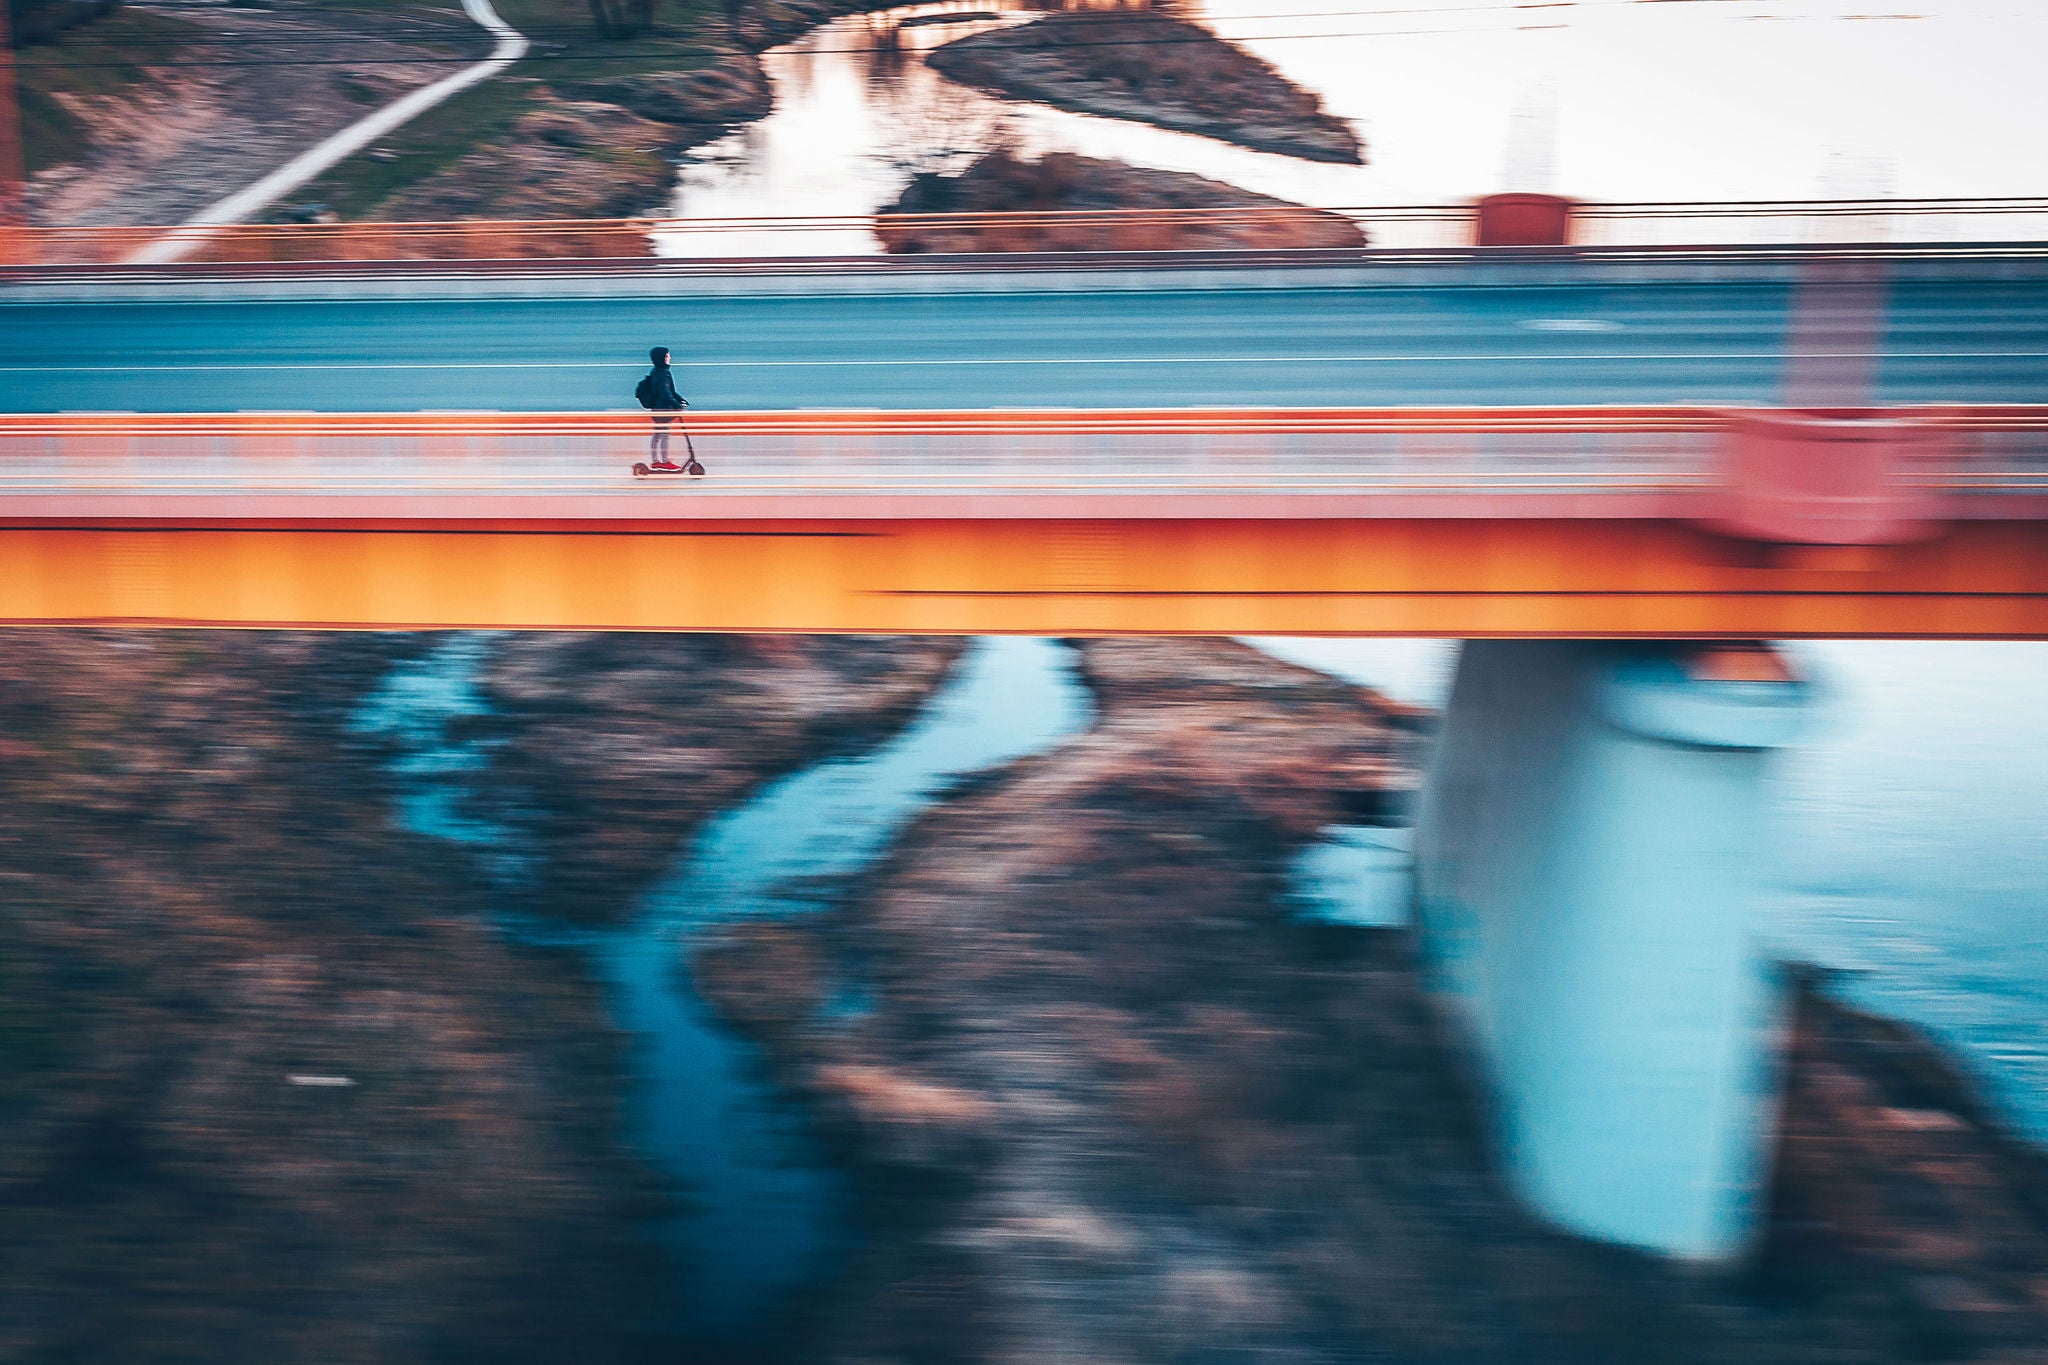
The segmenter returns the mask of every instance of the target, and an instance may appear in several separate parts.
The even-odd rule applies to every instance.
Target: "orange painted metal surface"
[[[653,533],[538,526],[487,531],[0,529],[0,621],[18,625],[112,623],[366,628],[447,627],[1078,634],[1235,633],[1430,636],[1863,637],[2048,638],[2048,529],[2033,523],[1971,523],[1928,543],[1888,548],[1847,567],[1725,540],[1667,522],[1376,521],[1156,521],[748,523]]]
[[[1774,545],[1719,534],[1685,509],[1713,507],[1716,452],[1730,415],[1698,408],[1192,412],[723,413],[690,416],[702,448],[781,452],[789,471],[719,463],[702,485],[634,483],[607,442],[641,449],[649,427],[642,414],[81,415],[0,417],[0,622],[67,623],[1017,633],[1228,633],[1745,638],[1817,636],[2048,637],[2048,412],[2027,408],[1913,409],[1910,420],[1940,426],[1956,458],[1929,472],[1945,508],[1910,544]],[[1589,449],[1637,463],[1633,474],[1580,465]],[[1366,456],[1385,448],[1400,457],[1373,483]],[[1126,470],[1103,469],[1105,450],[1141,456]],[[1201,461],[1227,455],[1221,480]],[[524,477],[516,498],[497,486]]]

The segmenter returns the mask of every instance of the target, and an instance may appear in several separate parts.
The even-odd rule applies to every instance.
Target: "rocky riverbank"
[[[19,61],[25,152],[31,176],[26,205],[32,222],[56,225],[163,225],[182,221],[378,107],[447,74],[452,64],[488,54],[490,39],[459,13],[409,6],[368,32],[359,11],[315,3],[287,3],[276,8],[229,5],[130,6],[22,53]]]
[[[1073,11],[966,37],[940,47],[926,58],[928,65],[952,79],[1008,97],[1033,100],[1084,113],[1143,122],[1309,160],[1363,164],[1365,149],[1350,125],[1328,113],[1317,96],[1292,84],[1268,63],[1199,26],[1158,13]]]
[[[75,30],[24,59],[22,73],[34,221],[79,225],[176,223],[378,107],[489,52],[491,39],[459,13],[408,0],[367,31],[362,10],[344,0],[270,0],[261,6],[182,4],[138,6]],[[591,32],[588,11],[574,0],[509,0],[500,7],[509,23],[532,31],[535,59],[420,117],[268,211],[274,222],[319,215],[349,220],[418,221],[630,217],[661,210],[673,186],[673,157],[767,113],[773,101],[757,53],[829,18],[882,6],[855,0],[737,0],[722,15],[657,7],[653,31],[610,41]],[[399,255],[436,255],[437,243],[399,243]],[[605,242],[607,252],[647,250],[644,240]],[[553,245],[578,255],[590,244],[566,239]]]
[[[578,963],[509,947],[483,920],[469,871],[450,848],[396,828],[381,755],[348,728],[352,710],[412,640],[378,636],[14,631],[0,660],[0,1291],[0,1359],[96,1362],[235,1360],[336,1363],[617,1359],[634,1354],[653,1293],[653,1260],[637,1229],[658,1194],[626,1153],[618,1115],[619,1067],[613,1034]]]
[[[1771,1236],[1761,1260],[1760,1279],[1833,1300],[1844,1314],[1869,1313],[1895,1359],[2014,1361],[2038,1359],[2048,1346],[2048,1153],[2013,1137],[1948,1051],[1914,1028],[1842,1004],[1829,995],[1824,975],[1796,970],[1796,1013],[1790,1047]]]
[[[736,5],[723,26],[710,22],[699,34],[713,58],[697,69],[646,69],[613,76],[577,68],[535,86],[525,115],[494,139],[378,201],[372,216],[390,219],[585,217],[631,216],[654,209],[670,189],[672,158],[770,113],[773,96],[757,55],[835,18],[888,8],[893,0],[757,0]],[[1316,159],[1358,162],[1363,153],[1350,127],[1324,113],[1315,97],[1288,84],[1271,67],[1200,28],[1151,14],[1120,16],[1064,15],[946,45],[928,60],[945,74],[1004,93],[1226,138],[1243,144]],[[1194,177],[1128,169],[1119,180],[1096,171],[1087,197],[1137,206],[1290,207],[1279,201]],[[1360,239],[1342,220],[1299,209],[1300,221],[1270,222],[1235,233],[1264,245],[1348,245]],[[1098,22],[1138,25],[1136,57],[1120,46],[1128,37]],[[1231,232],[1218,229],[1187,245],[1240,245]]]
[[[671,1193],[644,1168],[625,1125],[621,1044],[582,956],[508,943],[466,851],[399,826],[387,742],[354,720],[394,663],[434,645],[435,636],[15,631],[0,662],[0,1209],[0,1360],[249,1360],[335,1364],[673,1359],[666,1268],[647,1238]],[[515,636],[496,640],[483,687],[505,710],[496,809],[518,832],[566,915],[606,916],[671,857],[696,823],[771,775],[907,717],[946,671],[954,642],[649,636]]]
[[[511,892],[552,914],[594,921],[612,921],[667,867],[701,823],[771,778],[833,750],[871,740],[906,721],[942,679],[964,644],[944,637],[526,634],[501,637],[484,664],[478,687],[493,711],[473,727],[492,758],[475,783],[475,809],[507,832],[507,845],[530,856],[533,880]]]
[[[665,212],[674,185],[674,158],[770,113],[774,99],[758,54],[834,18],[884,8],[898,0],[730,0],[721,12],[661,13],[656,32],[613,44],[568,43],[543,35],[538,52],[549,61],[532,69],[543,74],[500,78],[510,88],[524,91],[519,118],[453,159],[441,158],[417,176],[391,176],[393,189],[347,215],[398,221],[634,217]],[[643,239],[605,243],[611,254],[647,253],[651,247]],[[582,254],[584,245],[564,238],[562,254]]]
[[[896,200],[879,211],[876,231],[888,252],[966,252],[1335,248],[1363,247],[1368,239],[1350,219],[1197,176],[1054,152],[1032,162],[1000,148],[981,157],[959,174],[923,173],[916,176]],[[1062,220],[1050,217],[973,224],[891,221],[892,217],[963,213],[1042,215],[1130,209],[1163,210],[1147,219]]]
[[[397,221],[635,217],[666,212],[675,180],[674,159],[770,113],[774,98],[758,54],[834,18],[885,8],[899,0],[729,0],[721,13],[666,14],[656,33],[586,52],[582,43],[557,52],[543,39],[544,75],[504,78],[525,89],[524,114],[489,140],[415,178],[393,177],[396,188],[350,215]],[[645,254],[652,250],[644,238],[607,241],[609,254]],[[583,254],[584,245],[564,238],[562,254]]]
[[[772,96],[759,60],[751,50],[728,50],[700,69],[528,83],[527,111],[494,139],[376,201],[371,215],[394,222],[462,219],[628,218],[660,211],[673,186],[675,157],[770,112]],[[612,242],[613,254],[645,254],[652,249],[636,233],[633,243]]]
[[[434,222],[453,220],[617,219],[662,211],[673,189],[675,158],[771,112],[774,98],[758,54],[834,18],[888,7],[887,0],[735,0],[724,15],[667,15],[634,39],[604,40],[580,31],[587,20],[568,0],[507,0],[505,18],[535,32],[535,59],[422,116],[267,211],[271,220]],[[31,127],[32,155],[58,158],[39,175],[30,202],[41,222],[174,223],[347,123],[489,48],[481,32],[448,14],[412,5],[374,38],[345,0],[277,0],[277,8],[190,7],[105,21],[63,41],[104,44],[117,23],[182,34],[176,46],[153,30],[132,36],[134,69],[104,89],[44,91],[33,74],[25,84],[32,106],[50,115]],[[1002,93],[1197,132],[1314,159],[1358,161],[1356,136],[1264,63],[1191,24],[1143,14],[1065,14],[951,43],[928,58],[937,70]],[[1036,173],[1025,204],[999,151],[955,186],[913,185],[906,200],[991,199],[991,207],[1191,207],[1257,210],[1257,221],[1121,228],[1117,249],[1353,245],[1363,240],[1345,220],[1202,179],[1075,157],[1049,157]],[[342,255],[643,254],[653,249],[642,233],[519,235],[486,242],[471,234],[339,235],[319,250]],[[1055,232],[1040,249],[1089,248]],[[337,65],[324,55],[345,39],[352,60]],[[926,249],[991,249],[985,232],[971,245]],[[37,131],[54,118],[69,132]]]
[[[1266,1360],[1804,1362],[2031,1359],[2048,1335],[2048,1185],[2040,1156],[2004,1136],[1939,1049],[1907,1029],[1841,1007],[1802,978],[1776,1191],[1763,1251],[1739,1274],[1701,1275],[1553,1232],[1522,1213],[1494,1172],[1460,1065],[1425,1003],[1404,933],[1303,922],[1289,912],[1283,868],[1323,823],[1411,783],[1416,716],[1363,692],[1222,642],[1104,641],[1080,646],[1101,719],[1087,735],[964,789],[913,827],[861,896],[835,917],[739,926],[696,958],[699,985],[764,1045],[787,1084],[808,1098],[862,1175],[872,1239],[825,1309],[821,1360]],[[827,1007],[852,981],[873,1005],[857,1015]]]

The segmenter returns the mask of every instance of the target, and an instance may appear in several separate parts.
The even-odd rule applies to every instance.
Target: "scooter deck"
[[[635,462],[630,469],[634,477],[672,477],[676,476],[701,477],[706,473],[704,466],[693,460],[684,464],[670,468],[658,468],[643,462]]]

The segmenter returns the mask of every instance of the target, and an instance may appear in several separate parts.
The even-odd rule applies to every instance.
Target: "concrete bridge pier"
[[[1762,781],[1767,756],[1797,733],[1810,691],[1765,647],[1481,639],[1464,644],[1441,741],[1420,807],[1416,842],[1418,915],[1434,987],[1489,1072],[1499,1148],[1522,1198],[1550,1220],[1581,1234],[1705,1262],[1741,1252],[1769,1172],[1781,999],[1752,935],[1766,849]]]

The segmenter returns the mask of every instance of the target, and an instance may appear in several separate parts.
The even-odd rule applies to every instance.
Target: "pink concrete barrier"
[[[1956,464],[1961,440],[1952,426],[1912,417],[1825,410],[1735,411],[1725,414],[1717,484],[1705,522],[1713,529],[1744,539],[1790,544],[1873,545],[1906,543],[1932,537],[1950,510],[1941,479]]]

